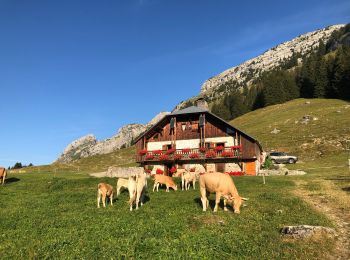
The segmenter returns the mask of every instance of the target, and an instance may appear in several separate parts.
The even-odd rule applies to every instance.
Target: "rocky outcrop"
[[[119,129],[115,135],[110,138],[104,140],[98,141],[94,135],[90,134],[80,138],[74,141],[66,147],[62,154],[57,160],[57,162],[67,163],[81,158],[85,158],[90,156],[109,153],[124,147],[129,147],[134,139],[135,139],[141,134],[160,120],[166,115],[170,112],[161,112],[152,119],[149,123],[145,124],[129,124],[124,126]]]
[[[338,30],[345,26],[344,24],[340,24],[331,26],[318,30],[301,35],[291,40],[278,45],[268,50],[262,54],[239,65],[228,69],[225,71],[217,75],[206,80],[202,85],[199,95],[188,99],[179,103],[174,110],[178,110],[188,106],[194,102],[199,97],[205,98],[210,102],[221,97],[228,92],[232,91],[232,87],[243,91],[243,86],[250,86],[254,80],[261,76],[263,72],[269,71],[279,67],[291,60],[294,55],[298,55],[297,62],[302,64],[302,58],[308,55],[314,49],[318,47],[320,40],[324,43],[328,42],[333,32]],[[350,35],[347,35],[347,38],[338,43],[338,42],[333,43],[334,47],[350,42]],[[231,81],[238,84],[223,85]]]
[[[228,81],[233,80],[239,83],[243,83],[244,82],[248,84],[263,72],[268,71],[283,64],[284,61],[292,57],[293,53],[299,53],[302,55],[309,53],[313,48],[317,47],[320,41],[327,42],[333,32],[339,29],[345,25],[336,25],[304,34],[290,41],[288,41],[270,49],[258,57],[251,59],[237,66],[231,68],[205,81],[201,88],[201,93],[202,95],[212,91]]]
[[[332,228],[320,226],[302,225],[298,225],[300,226],[286,226],[281,229],[281,233],[282,235],[287,236],[294,238],[306,238],[315,235],[319,235],[323,236],[334,237],[337,235],[335,230]]]

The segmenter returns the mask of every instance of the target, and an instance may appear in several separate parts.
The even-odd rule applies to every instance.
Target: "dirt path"
[[[350,197],[339,189],[336,185],[329,181],[321,181],[317,183],[321,185],[322,189],[318,191],[311,191],[307,190],[305,186],[308,182],[299,180],[295,182],[296,186],[294,193],[316,209],[324,214],[335,223],[338,235],[336,242],[335,255],[332,255],[325,257],[331,259],[350,259]]]

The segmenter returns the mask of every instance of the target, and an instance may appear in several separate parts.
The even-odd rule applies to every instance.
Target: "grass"
[[[69,172],[74,173],[78,172],[81,173],[85,173],[100,172],[105,171],[111,166],[127,167],[136,166],[135,157],[136,152],[134,146],[131,147],[115,151],[111,153],[93,156],[77,160],[70,163],[54,163],[49,165],[37,166],[25,168],[18,170],[11,170],[15,173],[19,171],[23,173],[30,172],[37,172],[35,173],[46,172],[65,173]]]
[[[167,193],[163,190],[158,193],[148,192],[148,200],[139,211],[129,212],[127,203],[128,197],[127,192],[122,193],[113,207],[109,206],[105,209],[96,209],[96,188],[98,182],[103,181],[115,185],[116,179],[98,179],[82,175],[63,174],[35,173],[33,174],[12,174],[7,185],[0,187],[0,215],[1,236],[0,253],[2,259],[25,258],[124,258],[193,258],[198,259],[231,258],[266,259],[293,258],[300,258],[304,259],[319,258],[332,251],[333,242],[328,239],[303,241],[286,240],[281,237],[279,231],[282,226],[302,224],[333,226],[327,218],[313,210],[301,200],[291,195],[289,191],[294,188],[293,180],[278,176],[269,178],[267,185],[263,186],[259,177],[235,177],[235,182],[242,196],[250,197],[247,207],[242,208],[240,216],[220,209],[218,213],[202,212],[198,190],[180,191]],[[212,208],[214,196],[210,199]],[[149,180],[149,188],[153,184]]]
[[[297,154],[303,160],[312,160],[316,158],[325,157],[334,154],[341,154],[346,148],[346,140],[350,140],[350,103],[345,101],[332,99],[297,99],[285,103],[262,108],[246,114],[231,121],[231,123],[259,140],[265,151],[276,150],[280,150]],[[301,121],[304,115],[310,115],[318,120],[311,120],[306,124],[302,124]],[[272,134],[271,131],[275,128],[281,131],[277,134]]]

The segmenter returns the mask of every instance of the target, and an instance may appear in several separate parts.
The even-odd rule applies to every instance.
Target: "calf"
[[[162,175],[154,175],[154,180],[153,193],[156,187],[158,193],[159,184],[165,184],[166,186],[166,192],[169,192],[169,189],[170,187],[176,191],[177,190],[177,186],[172,178],[173,177]]]
[[[106,197],[109,197],[111,205],[113,205],[113,188],[111,185],[104,183],[100,183],[98,184],[97,199],[97,208],[100,208],[100,201],[102,197],[103,208],[104,207],[106,207]]]
[[[5,182],[7,172],[5,168],[1,167],[0,168],[0,184],[2,184],[2,186]]]
[[[185,189],[188,190],[190,186],[190,183],[194,184],[193,185],[193,189],[195,189],[195,184],[197,177],[196,173],[192,172],[187,172],[183,174],[184,183],[185,185]]]
[[[130,176],[128,180],[128,184],[129,198],[129,204],[130,210],[131,212],[133,208],[133,204],[136,196],[137,191],[137,187],[136,176]]]
[[[117,188],[116,186],[117,192],[117,198],[120,194],[120,191],[122,188],[127,189],[128,187],[128,179],[120,178],[119,178],[117,182]]]
[[[227,211],[226,202],[232,203],[232,207],[234,208],[234,212],[238,214],[240,213],[240,208],[243,200],[248,200],[245,198],[240,197],[232,179],[229,175],[217,172],[213,173],[208,173],[201,175],[199,179],[201,198],[202,203],[203,207],[203,211],[207,211],[206,210],[209,204],[208,197],[210,193],[216,193],[216,198],[215,203],[214,212],[217,212],[219,202],[221,197],[224,197],[224,206],[225,204],[224,210]]]
[[[140,202],[142,207],[143,206],[144,198],[147,187],[147,177],[146,173],[142,173],[137,175],[135,181],[137,182],[133,184],[135,185],[136,183],[136,192],[134,192],[134,196],[131,197],[130,201],[131,205],[130,210],[132,210],[132,207],[133,203],[135,200],[136,198],[136,210],[138,209],[139,205]]]

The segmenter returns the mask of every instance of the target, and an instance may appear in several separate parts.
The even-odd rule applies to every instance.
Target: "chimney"
[[[204,98],[198,98],[196,102],[197,107],[198,107],[205,110],[209,110],[208,105],[208,104],[205,100]]]

